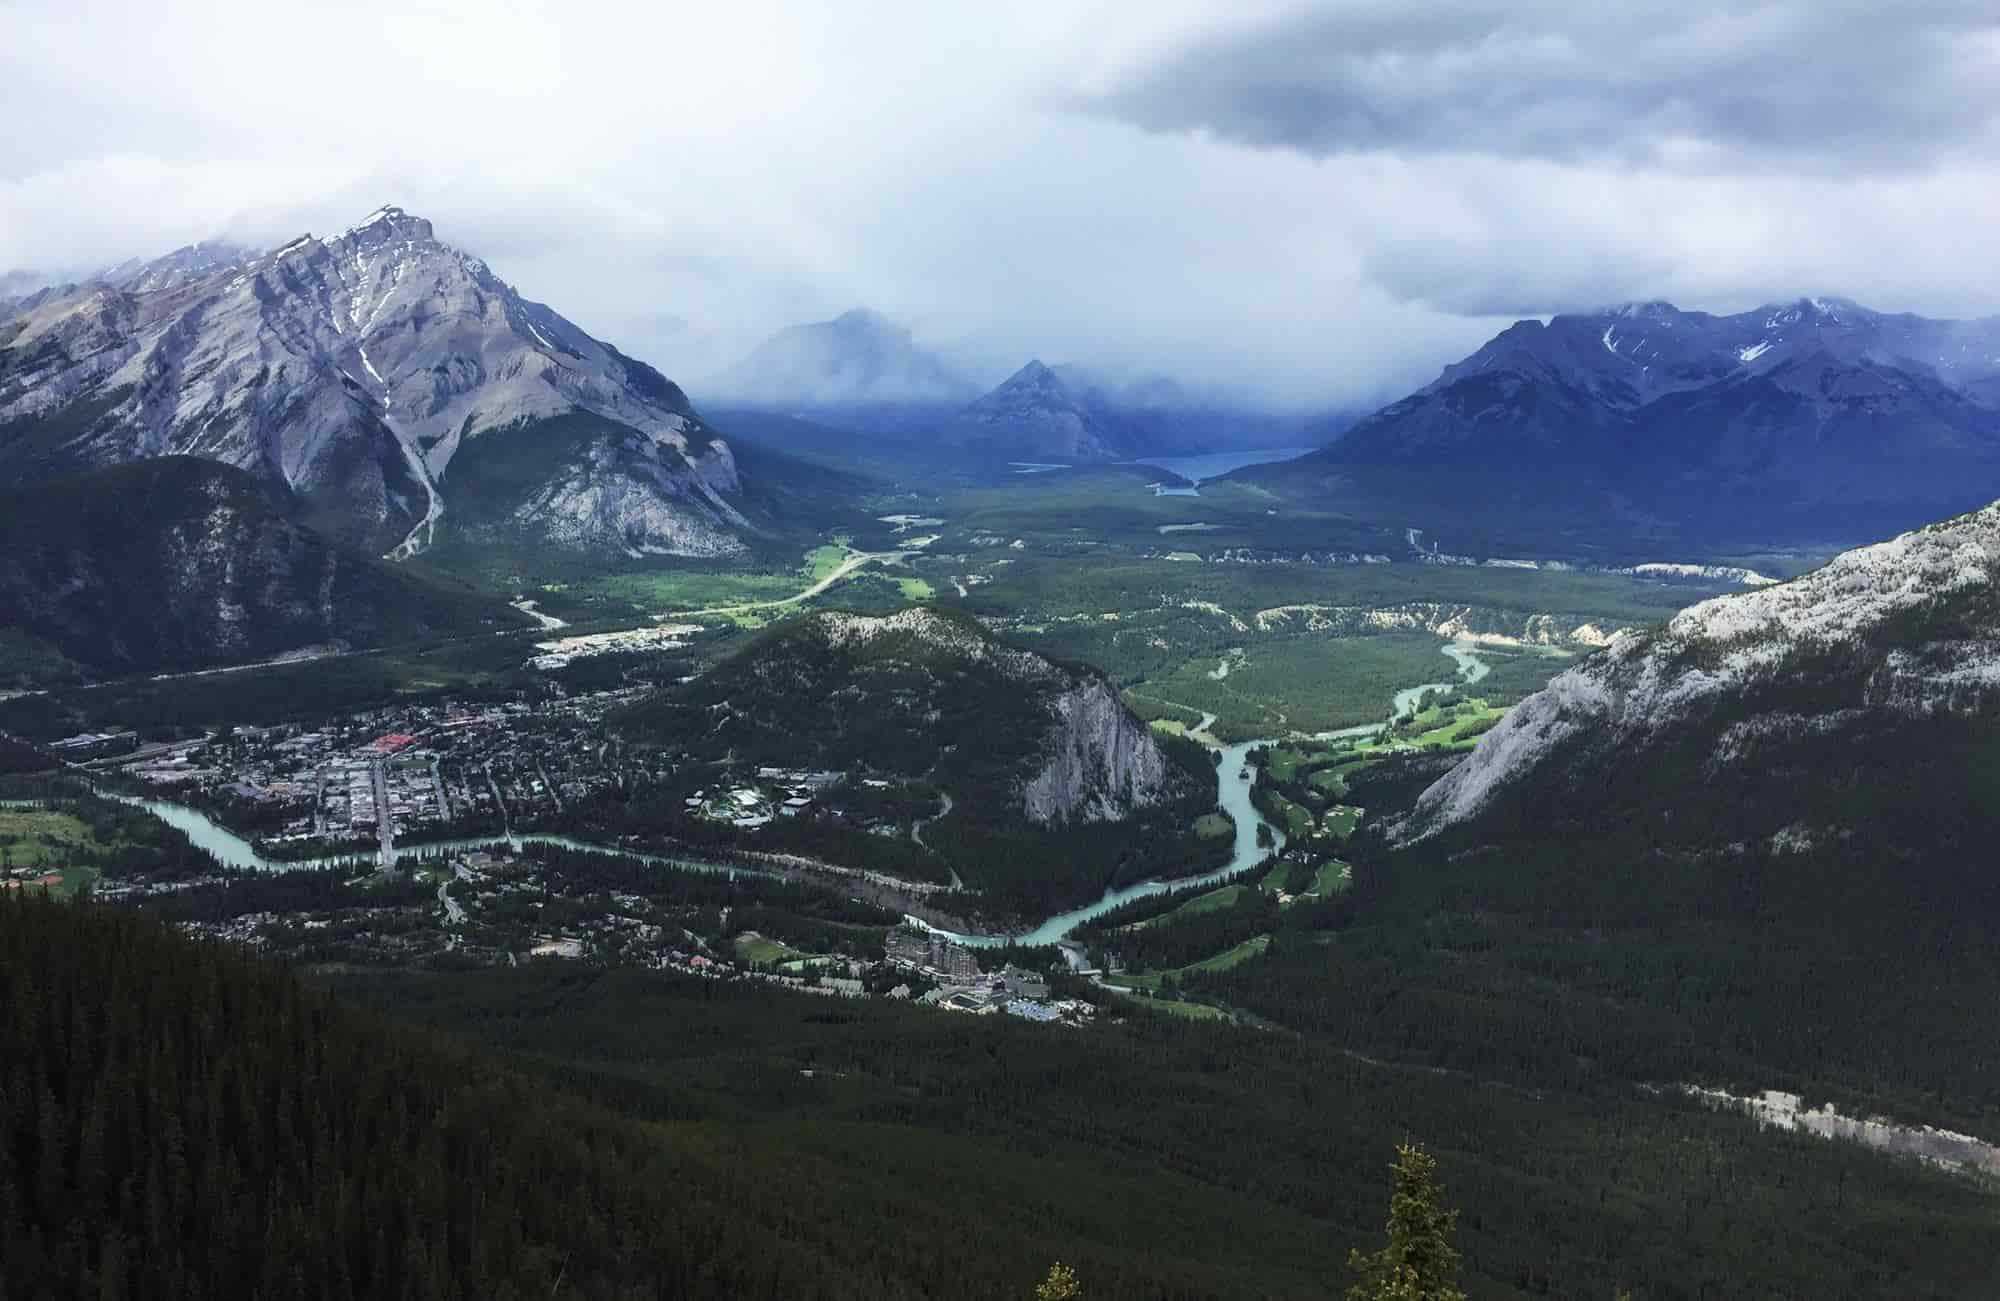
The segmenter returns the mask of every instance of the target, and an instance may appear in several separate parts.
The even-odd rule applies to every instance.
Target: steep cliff
[[[1022,788],[1026,816],[1039,823],[1071,820],[1113,820],[1161,801],[1168,790],[1171,776],[1168,763],[1153,733],[1127,710],[1113,688],[1102,679],[1092,678],[1058,694],[1048,703],[1056,722],[1044,740],[1050,752],[1047,762]]]
[[[1615,638],[1605,651],[1557,678],[1506,716],[1462,764],[1424,794],[1402,833],[1405,839],[1430,834],[1475,817],[1511,791],[1586,792],[1610,774],[1650,764],[1707,786],[1737,781],[1780,760],[1810,762],[1814,749],[1830,752],[1916,724],[1979,720],[2000,704],[2000,502],[1980,510],[1841,555],[1823,568],[1793,581],[1697,603],[1654,631]],[[1777,803],[1763,809],[1767,837],[1796,821],[1797,808]]]

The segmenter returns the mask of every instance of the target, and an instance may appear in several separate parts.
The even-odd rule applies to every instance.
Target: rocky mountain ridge
[[[1401,834],[1404,839],[1428,836],[1474,819],[1518,790],[1565,788],[1585,783],[1594,764],[1639,765],[1670,751],[1699,762],[1699,780],[1712,783],[1811,743],[1838,748],[1844,737],[1928,719],[1972,719],[2000,702],[2000,502],[1976,511],[1841,555],[1821,569],[1785,583],[1704,601],[1683,611],[1656,630],[1618,636],[1601,654],[1553,679],[1546,689],[1522,702],[1486,735],[1468,758],[1423,794]]]
[[[492,435],[578,414],[603,422],[596,436],[561,463],[531,464],[514,448],[516,498],[485,513],[528,535],[558,544],[694,555],[735,553],[745,520],[728,497],[741,487],[731,451],[698,417],[679,387],[498,280],[483,261],[437,241],[430,222],[387,206],[336,237],[302,236],[269,253],[241,260],[199,245],[105,282],[31,296],[0,327],[0,463],[24,476],[168,454],[193,454],[235,465],[303,500],[314,517],[406,555],[436,543],[453,495],[450,471],[463,450]]]
[[[1227,476],[1294,502],[1391,527],[1424,529],[1458,554],[1545,554],[1605,567],[1650,560],[1667,547],[1696,559],[1794,549],[1836,549],[1974,508],[2000,494],[2000,317],[1956,322],[1872,311],[1844,299],[1815,297],[1721,317],[1653,302],[1513,324],[1422,388],[1368,416],[1309,456],[1237,470]]]
[[[1946,321],[1878,313],[1841,299],[1808,299],[1723,317],[1647,302],[1603,313],[1518,322],[1422,389],[1367,418],[1319,456],[1332,464],[1474,465],[1546,473],[1592,472],[1638,499],[1755,484],[1780,497],[1837,502],[1948,500],[1970,469],[1994,483],[2000,467],[2000,320]]]

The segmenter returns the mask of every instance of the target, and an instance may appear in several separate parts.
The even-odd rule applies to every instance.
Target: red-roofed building
[[[391,732],[380,736],[360,747],[364,751],[383,756],[395,753],[415,743],[417,738],[414,734],[396,733]]]

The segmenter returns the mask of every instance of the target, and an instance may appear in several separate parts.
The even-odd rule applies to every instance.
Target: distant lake
[[[1318,449],[1310,447],[1293,447],[1212,453],[1184,456],[1155,456],[1142,458],[1127,464],[1152,466],[1167,470],[1196,484],[1221,476],[1244,466],[1295,459]],[[1158,495],[1199,495],[1194,488],[1157,488]]]

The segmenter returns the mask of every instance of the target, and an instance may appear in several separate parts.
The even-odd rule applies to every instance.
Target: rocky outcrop
[[[1346,636],[1395,631],[1418,631],[1491,644],[1566,649],[1607,645],[1612,634],[1580,617],[1518,611],[1501,607],[1432,602],[1406,602],[1388,606],[1342,606],[1313,603],[1292,604],[1259,610],[1252,617],[1259,632],[1300,630]]]
[[[1023,786],[1023,804],[1028,817],[1039,824],[1074,819],[1090,821],[1116,820],[1165,799],[1170,781],[1169,765],[1151,731],[1126,709],[1109,683],[1093,678],[1057,695],[1049,704],[1055,720],[1047,763]]]
[[[1977,511],[1841,555],[1821,569],[1792,581],[1698,603],[1654,631],[1617,637],[1607,649],[1522,702],[1485,736],[1465,761],[1424,793],[1400,835],[1413,840],[1472,818],[1519,785],[1571,781],[1595,767],[1644,764],[1666,750],[1701,755],[1700,779],[1718,781],[1793,744],[1895,719],[1974,715],[2000,701],[2000,502]]]
[[[1052,368],[1033,360],[999,386],[968,406],[956,421],[950,435],[963,444],[999,455],[1077,461],[1119,460],[1136,453],[1135,435],[1117,416],[1092,403],[1086,394],[1075,393]]]

